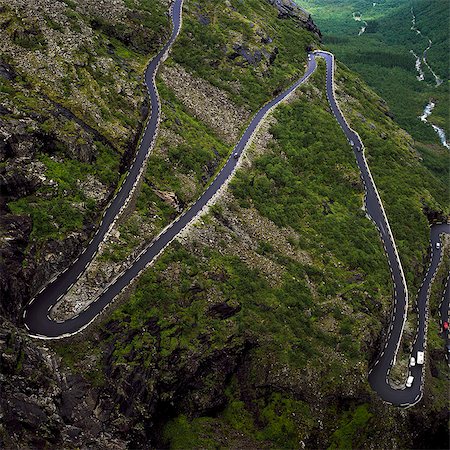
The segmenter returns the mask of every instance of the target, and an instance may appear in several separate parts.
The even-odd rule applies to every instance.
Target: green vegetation
[[[110,149],[97,141],[98,154],[96,160],[93,164],[83,163],[74,159],[49,157],[45,154],[40,154],[38,158],[46,166],[45,175],[47,182],[33,194],[19,199],[8,204],[12,213],[17,214],[31,215],[33,225],[31,238],[34,243],[41,244],[50,239],[59,239],[63,238],[72,232],[81,230],[84,224],[92,222],[98,210],[96,201],[86,196],[79,184],[84,181],[89,174],[96,175],[103,183],[112,183],[117,181],[118,175],[118,155],[113,153]]]
[[[246,1],[232,0],[228,6],[219,0],[202,1],[201,7],[194,3],[185,5],[185,14],[183,24],[183,32],[176,41],[173,51],[173,57],[176,62],[181,64],[191,72],[205,79],[229,93],[234,103],[248,105],[253,111],[273,97],[274,92],[279,91],[303,73],[307,46],[318,42],[314,36],[291,20],[280,21],[277,17],[277,11],[264,0],[250,0]],[[256,60],[252,63],[236,53],[236,46],[246,45],[246,52]],[[206,17],[210,23],[204,25],[199,19],[199,15]],[[263,38],[270,38],[270,43],[263,44]]]
[[[104,372],[103,373],[102,349],[94,345],[88,340],[78,340],[76,337],[69,346],[62,343],[56,343],[53,347],[58,356],[62,358],[67,366],[72,371],[85,377],[92,383],[94,387],[101,387],[105,385],[106,378]],[[80,354],[90,354],[93,361],[95,357],[96,364],[92,364],[92,361],[87,367],[86,365],[80,366],[78,363]]]
[[[411,290],[410,294],[414,298],[415,290],[419,283],[424,269],[422,260],[427,251],[429,235],[429,226],[427,218],[422,211],[425,206],[437,211],[441,210],[448,214],[449,210],[450,186],[441,178],[435,176],[421,164],[421,161],[414,149],[412,140],[391,120],[381,99],[371,92],[362,81],[343,66],[338,66],[336,78],[339,87],[337,93],[346,116],[352,125],[359,133],[366,148],[369,164],[388,216],[400,254],[408,284]],[[347,103],[343,94],[351,96],[353,100]]]
[[[130,11],[112,24],[106,18],[100,19],[93,15],[93,9],[86,9],[71,0],[67,0],[63,18],[44,10],[42,22],[30,16],[28,10],[6,6],[0,8],[0,22],[5,32],[4,53],[1,59],[14,67],[15,75],[11,80],[0,78],[0,98],[11,112],[6,118],[12,121],[26,121],[28,134],[20,138],[33,143],[31,156],[44,164],[43,174],[47,180],[32,194],[9,202],[8,207],[12,213],[30,215],[33,223],[29,248],[37,244],[38,249],[50,239],[64,239],[68,234],[82,230],[85,225],[95,224],[104,201],[93,200],[80,185],[93,179],[104,194],[113,191],[120,178],[119,165],[123,153],[130,148],[142,118],[141,105],[145,96],[142,90],[142,73],[151,55],[157,51],[168,34],[169,22],[164,4],[155,0],[129,1]],[[47,57],[46,37],[51,33],[65,57]],[[65,50],[64,33],[71,33],[71,46]],[[85,29],[92,28],[92,37],[86,42]],[[27,165],[18,171],[35,171]],[[16,44],[24,48],[20,53],[14,50]]]
[[[448,55],[450,51],[448,36],[449,10],[447,3],[439,0],[428,1],[424,0],[407,1],[387,0],[375,3],[363,0],[343,0],[327,2],[312,0],[305,0],[300,4],[309,10],[324,35],[324,44],[334,52],[338,59],[360,74],[366,82],[386,100],[398,124],[410,133],[417,140],[423,143],[417,147],[423,155],[425,165],[438,173],[445,167],[448,181],[448,157],[436,166],[435,156],[430,156],[441,147],[437,135],[429,124],[425,124],[418,119],[427,103],[433,98],[437,106],[428,120],[444,129],[448,138],[450,134],[450,120],[448,107],[449,91]],[[427,53],[427,61],[443,82],[440,86],[436,87],[434,77],[426,65],[422,63],[426,81],[418,81],[415,66],[415,59],[410,50],[421,56],[428,44],[427,37],[434,41]],[[367,23],[366,31],[358,37],[358,31],[364,23],[353,20],[352,13],[360,14]],[[411,6],[416,17],[416,25],[423,35],[411,30],[412,22]]]
[[[174,191],[183,204],[197,197],[203,190],[208,181],[231,151],[231,147],[227,145],[216,136],[214,132],[192,115],[163,83],[159,81],[158,88],[161,96],[164,100],[162,109],[164,116],[164,127],[177,135],[177,143],[162,139],[158,142],[156,150],[149,158],[146,174],[146,182],[152,186],[156,186],[162,190]],[[187,175],[196,186],[195,192],[187,193],[180,178],[181,174]]]
[[[44,50],[47,44],[44,36],[39,26],[38,22],[33,19],[23,20],[18,15],[13,9],[6,5],[1,7],[0,16],[0,22],[4,30],[14,43],[19,46],[29,50]]]
[[[210,432],[205,436],[205,428],[214,428],[214,420],[210,418],[200,418],[190,422],[185,415],[182,415],[170,423],[169,422],[164,432],[164,436],[167,442],[170,442],[170,449],[179,450],[199,448],[217,448],[217,443],[211,436],[211,430],[207,430]]]
[[[165,4],[158,0],[142,0],[136,1],[130,0],[126,0],[125,4],[134,12],[127,17],[127,22],[123,22],[113,23],[100,17],[92,17],[90,21],[92,28],[100,31],[109,38],[116,41],[120,41],[123,47],[145,55],[156,52],[164,40],[167,36],[167,31],[169,27]]]
[[[210,211],[199,230],[211,237],[205,241],[194,238],[182,244],[175,242],[138,281],[135,291],[101,326],[111,357],[112,367],[145,368],[159,367],[159,377],[172,380],[170,361],[177,358],[177,371],[191,370],[191,363],[201,356],[204,361],[216,354],[241,348],[247,340],[255,343],[246,356],[246,371],[226,385],[226,407],[213,418],[206,414],[194,418],[188,412],[196,410],[196,399],[221,382],[216,373],[207,371],[195,382],[194,395],[185,397],[183,410],[167,424],[163,435],[170,446],[214,447],[220,429],[233,439],[235,434],[264,446],[288,448],[308,437],[328,432],[330,448],[350,448],[360,446],[378,425],[373,407],[355,398],[350,408],[339,408],[337,401],[347,390],[348,383],[365,398],[371,393],[366,381],[368,364],[373,350],[373,338],[381,332],[383,314],[388,314],[392,290],[386,259],[377,232],[362,210],[363,192],[353,154],[335,120],[328,110],[324,88],[324,66],[321,62],[318,70],[294,101],[277,107],[276,122],[270,130],[274,138],[267,151],[252,158],[251,168],[239,170],[230,187],[233,197],[230,204],[220,203]],[[421,211],[424,202],[439,207],[440,197],[429,192],[445,193],[445,187],[414,158],[402,131],[387,117],[384,104],[346,69],[340,66],[337,75],[339,96],[350,95],[353,112],[349,117],[366,144],[371,167],[385,201],[409,280],[416,281],[414,263],[421,261],[428,242],[427,224]],[[243,245],[240,236],[227,226],[230,215],[241,222],[250,207],[277,225],[290,230],[289,245],[297,252],[308,255],[306,261],[300,261],[277,246],[277,239],[269,235],[255,244],[253,256],[244,260],[234,245]],[[219,303],[236,310],[227,320],[211,313],[211,306]],[[267,276],[266,265],[279,276],[277,283]],[[267,376],[271,381],[265,390],[253,390],[248,387],[265,385]],[[265,259],[258,266],[248,265],[257,255]],[[310,399],[308,393],[318,391],[325,400]],[[326,431],[318,432],[317,421],[324,420]],[[406,225],[412,216],[417,223],[412,231]]]
[[[206,186],[219,170],[231,151],[231,147],[227,145],[207,126],[190,113],[163,82],[159,80],[158,87],[162,100],[162,112],[164,119],[161,125],[163,130],[162,135],[157,141],[154,149],[148,158],[147,167],[136,203],[136,211],[146,223],[152,225],[154,235],[173,220],[179,212],[163,195],[168,194],[173,195],[179,208],[185,209],[204,191]],[[124,260],[136,246],[142,242],[139,233],[139,221],[133,216],[125,220],[120,228],[121,242],[108,247],[102,259],[118,262]]]
[[[253,171],[239,172],[232,184],[232,191],[244,207],[249,206],[248,199],[265,216],[281,227],[289,226],[300,233],[303,241],[298,245],[307,245],[322,254],[322,246],[328,249],[340,260],[352,267],[361,267],[367,275],[374,274],[379,266],[374,266],[374,258],[367,251],[367,245],[375,251],[379,246],[376,234],[361,209],[362,199],[362,186],[358,183],[356,187],[348,182],[348,174],[356,175],[353,156],[349,151],[336,152],[336,148],[346,149],[346,139],[337,124],[330,120],[330,116],[320,103],[310,105],[305,98],[288,107],[280,106],[276,113],[278,124],[271,129],[278,146],[256,160]],[[381,279],[367,281],[378,287],[384,284]],[[324,240],[314,242],[314,238],[319,232]],[[314,169],[321,166],[320,173]],[[301,177],[301,183],[297,180]]]
[[[261,401],[260,410],[260,419],[264,425],[262,431],[257,434],[258,439],[272,442],[277,448],[295,448],[303,437],[299,432],[299,425],[305,426],[309,428],[315,425],[311,417],[311,409],[305,402],[299,401],[282,395],[278,393],[273,393],[266,402]]]
[[[173,242],[152,267],[143,273],[127,301],[119,305],[84,342],[53,344],[64,362],[75,372],[84,373],[95,386],[110,385],[117,400],[117,411],[122,410],[121,398],[139,390],[139,398],[125,399],[136,430],[157,426],[163,442],[173,448],[254,447],[294,448],[301,442],[310,447],[358,448],[376,433],[398,433],[398,423],[376,415],[382,410],[391,418],[395,413],[376,402],[367,382],[367,370],[385,319],[390,312],[392,287],[385,255],[376,230],[362,209],[364,191],[352,151],[328,107],[324,87],[324,67],[321,63],[317,72],[290,102],[277,108],[270,132],[274,137],[265,152],[250,152],[249,165],[238,171],[230,186],[229,198],[218,203],[187,238]],[[185,29],[174,52],[174,61],[228,92],[233,100],[254,110],[304,70],[305,47],[316,39],[289,20],[277,20],[275,10],[262,0],[230,1],[231,9],[223,2],[208,0],[201,5],[187,3]],[[343,109],[366,143],[369,163],[384,201],[410,284],[417,283],[428,240],[427,220],[422,212],[423,205],[448,211],[448,188],[444,182],[444,170],[437,178],[422,166],[407,135],[395,125],[381,99],[341,65],[336,76]],[[159,230],[178,213],[166,194],[174,193],[182,208],[199,195],[231,149],[181,104],[167,86],[160,82],[164,130],[149,161],[136,206],[139,218]],[[49,187],[11,204],[12,212],[33,214],[33,239],[60,238],[93,216],[96,205],[87,200],[77,185],[92,173],[106,184],[116,184],[119,153],[99,144],[94,164],[74,161],[57,148],[58,160],[39,153],[48,177],[57,182],[48,200]],[[114,60],[129,64],[134,57],[143,62],[140,36],[131,43],[97,20],[98,53],[111,44]],[[139,223],[134,216],[120,228],[127,245],[112,247],[104,258],[120,261],[139,243]],[[127,104],[109,92],[100,111],[110,130],[114,120],[132,127],[133,117],[126,119]],[[90,97],[113,81],[112,76],[81,67],[76,76]],[[270,65],[265,58],[252,65],[229,46],[247,41],[253,56],[261,46],[261,37],[275,38],[263,48],[269,53],[279,51]],[[245,235],[250,213],[255,225],[271,223],[261,238]],[[75,125],[69,122],[62,132],[71,139],[77,134]],[[22,93],[18,100],[32,109],[38,105]],[[428,163],[441,168],[442,160],[429,154]],[[56,130],[52,120],[41,125],[45,133]],[[154,421],[154,405],[168,414]],[[141,11],[151,11],[153,2],[141,2]],[[199,13],[210,20],[206,25],[199,20]],[[69,75],[65,88],[69,90],[72,80]]]
[[[251,442],[255,448],[261,448],[274,447],[280,449],[289,449],[296,448],[305,435],[299,433],[299,425],[305,426],[309,429],[314,429],[314,422],[311,418],[311,412],[309,406],[304,402],[295,400],[277,393],[271,394],[267,400],[262,400],[258,406],[261,410],[259,431],[250,412],[245,409],[245,403],[232,398],[230,390],[228,388],[229,403],[226,409],[216,418],[205,417],[190,419],[186,416],[182,415],[169,422],[164,431],[165,441],[170,444],[170,449],[203,448],[220,448],[220,438],[219,433],[223,430],[233,429],[245,436],[245,443]],[[230,441],[230,435],[226,439]]]
[[[366,433],[370,419],[371,419],[372,415],[368,410],[368,405],[359,405],[351,414],[350,412],[344,415],[339,427],[331,436],[331,443],[329,447],[330,450],[335,449],[344,450],[356,448],[359,448],[367,442],[367,437]]]
[[[288,105],[279,106],[275,114],[277,121],[271,131],[275,139],[267,152],[255,158],[250,169],[240,170],[230,186],[235,198],[230,205],[218,204],[200,227],[212,237],[206,241],[175,242],[138,281],[135,291],[101,326],[104,339],[92,345],[108,346],[112,366],[148,370],[158,366],[160,379],[173,380],[170,361],[177,360],[177,373],[191,370],[192,361],[207,360],[216,354],[242,348],[247,339],[255,343],[246,357],[247,367],[245,377],[228,384],[226,406],[217,417],[193,417],[182,412],[168,424],[164,434],[173,448],[185,445],[212,447],[216,430],[226,430],[227,435],[238,433],[253,442],[286,448],[318,432],[317,422],[330,414],[335,422],[327,420],[327,431],[337,443],[357,442],[357,430],[364,430],[372,411],[356,401],[354,413],[337,409],[335,399],[347,390],[349,379],[354,384],[353,391],[370,395],[366,379],[373,338],[381,331],[381,319],[390,302],[390,278],[384,253],[376,231],[361,209],[363,193],[353,155],[333,116],[328,112],[324,90],[324,68],[322,64],[310,83],[303,87],[297,99]],[[240,222],[250,206],[279,226],[290,228],[289,245],[296,251],[309,256],[304,262],[276,248],[274,238],[269,235],[255,247],[253,254],[265,258],[262,265],[255,267],[242,260],[227,242],[242,244],[241,238],[225,225],[231,214]],[[206,372],[194,382],[200,396],[220,382],[217,374]],[[236,310],[227,320],[211,313],[211,306],[219,303]],[[267,375],[272,379],[273,387],[261,392],[248,390],[247,383],[261,385]],[[279,276],[279,282],[272,282],[263,269],[268,264]],[[195,396],[188,395],[184,402],[187,411],[195,410]],[[326,401],[314,399],[314,410],[308,392],[319,391]],[[295,388],[291,390],[282,380],[293,380]],[[402,149],[390,143],[395,154]]]

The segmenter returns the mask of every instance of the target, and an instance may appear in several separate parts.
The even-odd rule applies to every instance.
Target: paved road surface
[[[266,104],[257,112],[220,172],[202,195],[187,211],[171,224],[153,241],[128,270],[127,270],[92,303],[78,315],[63,322],[54,321],[49,316],[51,309],[81,275],[95,254],[99,245],[106,231],[120,209],[120,205],[124,203],[136,178],[135,174],[144,161],[145,155],[139,156],[130,171],[131,181],[127,180],[112,205],[107,211],[104,221],[94,239],[82,256],[64,273],[53,282],[48,285],[26,308],[24,314],[24,323],[32,336],[47,339],[67,337],[82,330],[92,322],[116,296],[134,280],[201,211],[230,177],[235,170],[238,160],[232,156],[236,153],[241,154],[255,131],[269,111],[281,102],[299,86],[314,72],[316,65],[313,57],[307,67],[305,74],[285,91]],[[164,52],[163,50],[150,65],[151,70],[147,72],[146,80],[150,85],[150,92],[152,104],[159,105],[156,89],[154,85],[154,74],[158,64]],[[151,119],[146,131],[144,139],[146,148],[154,137],[157,130],[157,122]],[[167,49],[176,35],[176,26],[180,23],[179,16],[181,1],[177,0],[174,6],[173,12],[175,25],[171,40],[165,47]],[[116,201],[119,206],[114,206]]]
[[[161,233],[136,260],[134,264],[114,281],[99,297],[77,316],[63,322],[57,322],[50,319],[49,314],[50,310],[78,279],[95,255],[102,240],[127,202],[141,174],[158,129],[160,110],[159,98],[155,83],[155,77],[159,64],[164,60],[180,29],[182,0],[175,0],[171,11],[173,30],[169,40],[163,49],[149,64],[145,77],[152,105],[152,111],[136,157],[120,190],[107,209],[99,229],[86,249],[73,265],[45,287],[27,306],[24,312],[24,324],[32,336],[47,339],[60,338],[72,335],[84,329],[107,307],[122,290],[128,286],[205,207],[234,172],[239,159],[232,157],[236,153],[240,156],[256,130],[268,112],[282,101],[307,79],[316,69],[315,55],[311,57],[304,76],[258,111],[220,172],[199,199],[182,215]],[[330,53],[318,51],[316,55],[325,59],[327,70],[326,91],[332,111],[353,148],[366,190],[365,205],[367,212],[379,230],[387,255],[394,285],[394,312],[386,345],[369,376],[370,383],[383,399],[397,405],[409,405],[420,400],[423,382],[422,366],[411,368],[415,379],[412,389],[392,390],[386,380],[397,352],[403,329],[408,300],[408,294],[402,267],[386,215],[364,155],[364,147],[357,133],[349,127],[336,102],[333,83],[334,57]],[[419,295],[419,313],[418,334],[413,351],[424,348],[425,343],[427,294],[440,258],[440,252],[435,246],[441,232],[449,232],[449,225],[441,225],[432,228],[431,239],[433,249],[430,267]]]
[[[334,56],[327,52],[317,51],[317,55],[325,59],[327,71],[327,79],[326,84],[327,96],[333,113],[353,148],[357,162],[366,191],[365,202],[365,209],[379,231],[388,260],[394,287],[394,304],[392,318],[385,344],[369,376],[369,381],[373,389],[380,395],[383,400],[398,406],[410,406],[421,400],[424,380],[423,364],[410,368],[410,373],[414,378],[412,387],[403,389],[392,389],[388,382],[389,373],[395,362],[406,318],[408,303],[408,292],[403,270],[390,226],[364,154],[364,147],[358,134],[349,127],[336,101],[334,93]],[[418,325],[416,338],[413,348],[412,355],[416,357],[418,351],[424,351],[426,344],[427,302],[430,288],[441,258],[442,247],[436,249],[436,243],[440,242],[440,234],[445,233],[450,233],[450,224],[441,224],[432,226],[430,235],[431,255],[431,262],[418,295]]]

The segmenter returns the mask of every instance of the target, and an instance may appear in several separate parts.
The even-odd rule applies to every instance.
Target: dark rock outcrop
[[[262,59],[262,54],[260,50],[256,50],[253,52],[248,49],[245,45],[237,44],[233,44],[233,52],[229,56],[230,59],[233,60],[240,56],[250,65],[255,65],[259,63]]]
[[[159,448],[164,444],[161,440],[161,431],[167,421],[181,413],[187,414],[193,417],[216,413],[226,405],[227,399],[224,393],[231,376],[236,373],[243,360],[255,344],[250,338],[231,336],[226,346],[213,351],[209,350],[208,336],[204,336],[204,342],[196,350],[188,351],[178,347],[168,356],[162,356],[159,349],[161,329],[152,323],[144,327],[155,337],[156,345],[151,349],[152,363],[142,363],[141,358],[150,356],[145,352],[133,353],[127,356],[131,364],[125,364],[118,360],[116,349],[133,341],[134,335],[120,336],[120,323],[113,322],[108,325],[108,332],[105,338],[109,336],[113,339],[106,355],[106,374],[114,386],[113,400],[122,416],[122,431],[130,437],[131,448],[144,448],[150,444]]]
[[[240,305],[234,306],[232,306],[225,302],[211,306],[208,312],[211,316],[216,317],[223,319],[229,318],[237,313],[241,310],[241,306]]]
[[[53,353],[47,349],[37,345],[28,338],[24,337],[12,324],[0,319],[0,434],[0,448],[63,448],[90,447],[103,449],[110,448],[126,448],[125,441],[113,436],[114,426],[108,427],[108,421],[113,408],[105,395],[91,385],[79,375],[73,374],[62,369]]]
[[[307,11],[300,7],[292,0],[267,0],[271,5],[275,6],[278,10],[278,16],[282,19],[291,18],[300,23],[302,27],[315,34],[320,38],[322,37],[320,30],[313,21],[311,15]]]
[[[423,212],[427,218],[430,224],[433,224],[443,222],[447,222],[449,218],[443,211],[438,211],[434,209],[427,204],[426,204],[424,199],[422,200],[423,206]]]
[[[1,77],[7,80],[14,80],[16,76],[16,74],[13,67],[9,64],[2,60],[0,60],[0,77]]]
[[[5,316],[14,320],[18,319],[23,304],[29,297],[29,285],[23,265],[24,259],[24,252],[28,244],[28,239],[31,232],[32,225],[29,217],[10,214],[0,214],[0,227],[3,236],[1,241],[0,252],[0,290],[1,294],[0,309],[0,316]]]

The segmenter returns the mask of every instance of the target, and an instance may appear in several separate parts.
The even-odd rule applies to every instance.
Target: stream
[[[362,18],[362,14],[360,13],[352,13],[352,16],[354,20],[358,22],[362,22],[363,25],[361,27],[358,33],[358,36],[361,36],[366,30],[368,23],[364,20]]]
[[[423,81],[425,77],[424,78],[424,74],[421,63],[421,58],[412,50],[410,50],[410,53],[416,58],[415,67],[418,74],[416,77],[418,81]]]
[[[426,66],[434,77],[436,86],[439,86],[443,81],[439,77],[433,70],[429,64],[426,58],[428,50],[432,47],[432,40],[424,36],[421,31],[417,28],[416,23],[416,17],[413,8],[411,8],[411,13],[412,17],[411,22],[411,30],[416,32],[419,35],[428,40],[428,45],[423,52],[421,58],[412,50],[409,52],[416,58],[415,67],[418,73],[417,78],[420,81],[424,81],[425,77],[424,72],[422,68],[422,63]]]
[[[425,123],[429,123],[427,119],[431,114],[435,106],[435,104],[431,99],[428,104],[425,107],[423,113],[420,117],[420,120]],[[447,142],[446,137],[444,130],[437,126],[433,124],[431,124],[431,125],[439,137],[442,145],[448,149],[450,149],[450,144]]]

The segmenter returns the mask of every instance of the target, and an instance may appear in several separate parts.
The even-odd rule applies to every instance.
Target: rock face
[[[190,352],[190,357],[186,359],[182,351],[174,353],[167,358],[156,357],[153,364],[123,364],[116,349],[122,344],[119,331],[121,326],[119,322],[111,322],[104,337],[112,337],[106,356],[106,372],[107,378],[114,381],[114,402],[122,422],[122,432],[129,437],[129,445],[133,448],[145,448],[149,446],[161,447],[162,443],[160,434],[161,428],[170,418],[182,411],[189,413],[195,410],[195,415],[199,416],[212,413],[224,407],[226,403],[225,388],[230,377],[235,373],[254,343],[250,340],[231,337],[227,347],[208,353],[208,343],[205,339],[204,345]],[[145,332],[157,338],[164,331],[157,325],[157,321],[152,319],[145,326]],[[137,352],[126,359],[138,360],[140,356]],[[129,334],[126,340],[133,341],[135,334]],[[155,347],[155,354],[160,350]]]
[[[62,371],[54,354],[47,349],[37,346],[27,338],[20,335],[10,323],[0,320],[0,418],[0,447],[11,448],[75,447],[90,444],[97,448],[125,448],[124,442],[110,436],[104,421],[107,416],[108,403],[100,395],[99,391],[91,387],[81,376]]]
[[[8,322],[0,320],[0,331],[0,447],[5,448],[57,448],[92,447],[102,449],[146,448],[159,445],[159,437],[154,431],[176,411],[195,409],[198,415],[207,414],[223,407],[226,401],[224,393],[226,383],[230,376],[237,371],[242,359],[252,346],[250,341],[235,340],[225,349],[214,352],[209,358],[202,358],[200,349],[186,361],[173,358],[157,367],[133,366],[118,364],[113,338],[104,358],[106,381],[97,388],[85,377],[61,367],[59,358],[49,349],[36,344],[19,332]],[[121,323],[113,323],[101,338],[113,337]],[[161,331],[153,320],[146,325],[148,332],[158,335]]]
[[[50,110],[48,116],[36,114],[29,116],[21,114],[19,119],[8,118],[0,118],[0,129],[5,137],[0,143],[0,159],[3,163],[0,168],[0,190],[1,194],[0,209],[2,233],[0,237],[0,250],[2,257],[0,264],[0,314],[17,321],[21,308],[34,291],[58,270],[62,270],[81,249],[82,244],[89,234],[88,226],[61,242],[55,240],[44,242],[43,247],[39,248],[29,239],[33,226],[31,216],[12,214],[9,204],[22,198],[34,196],[44,202],[59,195],[57,183],[46,175],[47,167],[35,156],[39,153],[54,159],[57,149],[64,149],[64,153],[58,152],[59,156],[54,161],[59,161],[63,157],[76,160],[87,164],[94,162],[97,157],[97,148],[93,140],[99,140],[98,133],[86,126],[82,126],[82,121],[77,120],[78,132],[77,136],[65,136],[57,132],[43,133],[40,129],[41,123],[52,118],[63,126],[73,122],[68,120],[69,112],[61,114],[61,109],[47,103]],[[109,186],[97,203],[104,204],[111,190]]]
[[[31,220],[26,217],[9,214],[0,214],[0,226],[2,230],[2,243],[0,251],[0,257],[3,262],[0,266],[0,290],[2,293],[2,300],[0,304],[0,315],[14,318],[18,316],[21,306],[28,296],[29,290],[29,286],[22,267],[23,253],[28,243],[28,237],[31,231]]]
[[[240,124],[249,120],[250,113],[245,107],[237,107],[227,96],[224,92],[202,79],[194,76],[188,72],[180,65],[173,65],[169,66],[164,66],[161,71],[161,76],[165,83],[175,92],[177,96],[195,116],[211,127],[220,136],[230,144],[234,144],[239,137]]]
[[[278,9],[280,18],[293,18],[299,22],[300,22],[303,27],[317,35],[320,39],[322,35],[319,28],[315,24],[312,19],[310,14],[305,10],[297,5],[293,0],[267,0],[270,4],[274,6]]]

